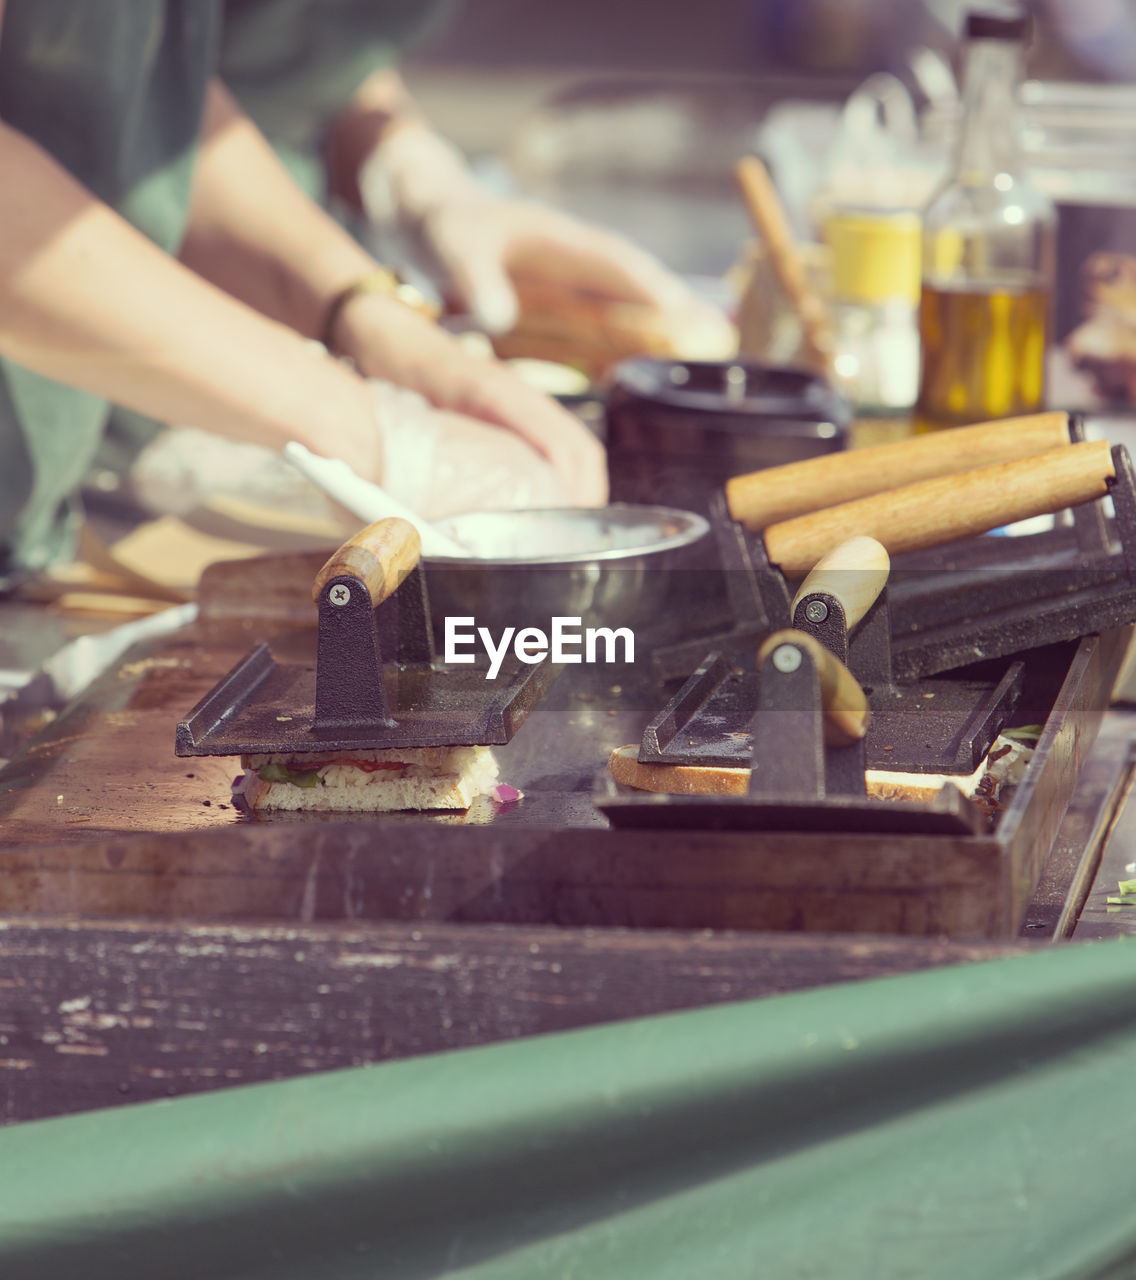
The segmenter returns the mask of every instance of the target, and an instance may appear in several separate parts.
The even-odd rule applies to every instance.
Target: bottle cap
[[[998,10],[971,10],[966,15],[964,30],[967,40],[995,40],[1024,43],[1030,37],[1031,25],[1028,13],[1014,9]]]
[[[879,303],[900,299],[913,303],[919,300],[921,280],[921,223],[919,215],[913,211],[851,210],[836,209],[825,221],[824,235],[831,254],[832,294],[835,299],[850,302]]]

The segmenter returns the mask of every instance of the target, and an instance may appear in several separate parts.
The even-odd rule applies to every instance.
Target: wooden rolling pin
[[[832,361],[832,324],[827,305],[809,283],[780,199],[764,165],[755,155],[745,155],[735,165],[735,176],[752,222],[766,244],[769,258],[784,291],[801,321],[805,341],[812,359],[827,371]]]
[[[783,629],[768,636],[757,651],[759,668],[781,646],[792,646],[809,653],[817,669],[824,717],[825,743],[830,746],[848,746],[864,738],[870,721],[870,712],[866,695],[851,671],[813,636],[794,629]]]
[[[886,585],[890,569],[890,559],[886,548],[873,537],[857,536],[840,543],[818,561],[799,588],[792,602],[792,613],[794,617],[799,603],[806,596],[820,592],[830,595],[838,601],[844,614],[848,633],[861,621]]]
[[[372,605],[376,607],[392,594],[417,564],[420,556],[420,539],[417,529],[407,521],[395,516],[372,523],[353,536],[333,554],[316,575],[312,591],[312,599],[318,603],[324,586],[333,578],[344,575],[354,577],[364,582],[371,597]]]
[[[768,527],[763,536],[769,560],[789,576],[805,574],[833,548],[857,533],[875,538],[893,555],[980,534],[1005,524],[1056,511],[1104,496],[1114,471],[1108,440],[1072,444],[1034,457],[991,465],[926,481],[807,514]]]
[[[735,477],[726,483],[726,496],[731,517],[754,532],[796,516],[939,476],[953,474],[990,464],[1032,456],[1070,445],[1068,413],[1053,411],[919,436],[908,440],[827,455]]]

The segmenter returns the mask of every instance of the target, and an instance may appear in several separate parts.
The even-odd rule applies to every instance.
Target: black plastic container
[[[705,514],[711,495],[733,476],[844,449],[852,413],[850,404],[822,378],[808,371],[739,362],[685,362],[638,358],[622,362],[616,369],[607,407],[607,444],[612,501],[666,504]]]

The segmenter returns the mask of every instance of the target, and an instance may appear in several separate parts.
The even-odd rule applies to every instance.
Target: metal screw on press
[[[774,668],[785,675],[798,670],[802,662],[802,654],[800,649],[790,644],[785,644],[778,647],[772,654],[771,658]]]

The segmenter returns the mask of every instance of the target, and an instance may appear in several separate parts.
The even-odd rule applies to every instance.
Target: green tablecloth
[[[840,1277],[993,1280],[1136,1276],[1136,941],[1062,946],[1024,957],[712,1008],[341,1072],[21,1125],[0,1132],[0,1274],[5,1280],[77,1278],[344,1280],[348,1277],[586,1277],[590,1280]]]

